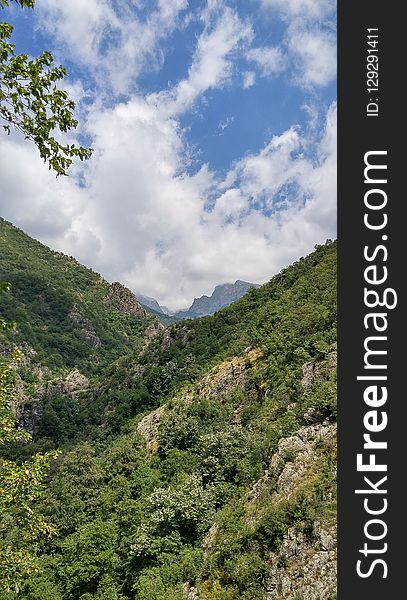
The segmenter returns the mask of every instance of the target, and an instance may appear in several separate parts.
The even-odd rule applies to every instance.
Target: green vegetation
[[[84,160],[89,159],[93,150],[68,143],[64,144],[54,137],[54,131],[65,134],[76,127],[78,123],[73,116],[75,104],[65,91],[57,88],[57,83],[68,74],[63,66],[53,66],[53,57],[47,50],[34,60],[26,54],[15,54],[15,44],[9,43],[14,29],[9,23],[0,22],[0,118],[6,123],[2,128],[9,135],[12,127],[34,142],[38,149],[41,157],[58,175],[66,175],[74,157]],[[35,0],[0,0],[0,10],[7,8],[12,1],[24,8],[34,8]]]
[[[30,398],[41,396],[41,414],[32,427],[36,443],[25,450],[63,446],[63,452],[57,464],[52,465],[43,494],[34,499],[35,509],[58,533],[34,548],[39,570],[23,577],[21,592],[2,595],[7,600],[185,600],[188,590],[202,600],[263,600],[270,571],[270,553],[277,552],[290,527],[311,531],[315,520],[328,525],[335,517],[335,445],[331,438],[324,437],[309,445],[301,478],[284,494],[277,485],[284,468],[298,459],[295,446],[280,454],[279,441],[297,433],[310,417],[319,426],[324,419],[335,421],[335,366],[332,358],[336,341],[336,244],[328,243],[286,269],[261,288],[253,290],[235,304],[210,317],[176,323],[166,330],[160,330],[144,347],[135,334],[130,344],[117,345],[99,356],[106,368],[92,372],[91,363],[101,348],[64,352],[65,340],[75,339],[67,315],[76,302],[79,312],[91,322],[100,339],[111,332],[116,341],[129,325],[105,298],[110,286],[69,258],[54,254],[2,221],[2,237],[8,253],[1,252],[1,275],[14,283],[0,309],[6,320],[17,320],[20,332],[14,338],[21,347],[24,340],[38,353],[19,369],[15,382]],[[92,376],[87,387],[72,391],[52,380],[56,373],[62,382],[73,365]],[[51,370],[48,388],[39,380],[36,368],[46,364]],[[304,363],[317,364],[316,375],[304,384],[302,378]],[[17,451],[9,444],[7,451],[22,460],[22,447]],[[59,340],[59,353],[50,338]],[[275,456],[280,460],[271,468]]]
[[[179,320],[176,316],[167,315],[161,312],[159,312],[150,307],[147,306],[141,303],[143,307],[147,313],[156,317],[163,325],[168,326],[173,324]]]
[[[56,531],[35,508],[34,502],[41,495],[45,473],[52,459],[56,458],[57,453],[50,452],[46,454],[36,454],[29,460],[19,464],[0,457],[0,566],[2,590],[7,593],[19,593],[23,582],[27,576],[31,576],[39,571],[39,564],[34,553],[38,539],[44,536],[50,537]],[[15,428],[15,418],[11,409],[12,391],[11,378],[20,354],[16,351],[8,359],[0,358],[0,445],[26,443],[30,440],[29,434]],[[0,323],[0,330],[11,327],[3,318]],[[9,286],[2,284],[0,288],[0,294]]]
[[[77,368],[87,374],[98,372],[117,358],[142,347],[145,330],[157,321],[147,316],[143,310],[132,312],[123,307],[114,288],[97,273],[80,265],[74,258],[52,251],[0,218],[0,280],[11,282],[11,290],[0,297],[0,312],[6,320],[18,323],[17,331],[1,341],[5,345],[12,343],[29,346],[35,353],[31,361],[52,369]]]

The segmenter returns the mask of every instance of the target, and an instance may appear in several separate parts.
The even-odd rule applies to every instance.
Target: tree
[[[52,459],[57,457],[58,452],[50,452],[46,454],[36,454],[29,460],[19,465],[0,456],[0,590],[4,593],[19,593],[21,584],[25,576],[34,574],[40,570],[35,555],[35,543],[40,537],[53,535],[54,529],[36,509],[35,502],[42,492],[45,473]],[[30,441],[30,435],[16,428],[14,415],[11,409],[11,402],[13,395],[13,388],[10,381],[15,365],[19,358],[19,354],[17,350],[9,359],[0,358],[0,446],[12,443],[22,443]],[[0,330],[11,326],[0,318]],[[9,286],[0,282],[0,293]]]
[[[74,157],[84,160],[91,156],[93,150],[72,144],[62,144],[54,135],[55,131],[65,134],[76,127],[78,123],[73,114],[75,104],[69,97],[67,92],[57,87],[57,82],[63,79],[67,72],[63,66],[54,66],[53,57],[47,50],[37,58],[31,60],[27,54],[15,54],[15,45],[9,42],[14,28],[10,23],[0,22],[0,118],[7,123],[2,126],[6,133],[10,135],[11,127],[19,131],[28,139],[32,140],[38,148],[41,158],[59,175],[66,175]],[[34,8],[35,0],[0,0],[0,8],[4,9],[13,1],[23,8]]]

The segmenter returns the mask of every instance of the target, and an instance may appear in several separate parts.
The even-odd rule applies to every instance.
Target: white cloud
[[[335,0],[261,0],[263,8],[284,22],[286,28],[283,38],[282,45],[285,49],[285,61],[290,62],[294,72],[292,79],[293,83],[306,89],[324,87],[333,81],[336,76],[336,37],[335,33],[336,5]],[[281,47],[276,49],[281,51]]]
[[[301,137],[295,128],[291,128],[279,136],[275,136],[265,148],[257,154],[246,157],[238,163],[235,169],[235,177],[240,180],[240,186],[248,198],[256,199],[266,192],[266,204],[272,204],[274,195],[281,187],[285,183],[303,174],[304,168],[309,163],[299,158],[292,160],[292,153],[301,149]]]
[[[316,147],[314,160],[301,155],[306,142],[298,129],[292,128],[274,138],[258,153],[246,156],[234,166],[222,183],[217,183],[213,173],[204,167],[194,176],[187,175],[184,168],[185,147],[176,121],[162,116],[158,110],[140,98],[91,115],[89,126],[95,140],[95,155],[87,168],[88,188],[80,187],[74,179],[55,179],[39,160],[35,149],[20,141],[0,138],[0,163],[8,178],[2,177],[1,213],[53,247],[73,255],[112,280],[120,280],[135,290],[157,298],[172,309],[188,305],[193,297],[210,292],[217,283],[239,279],[263,282],[285,265],[311,250],[313,245],[335,235],[336,107],[328,110],[326,126]],[[296,190],[290,201],[276,207],[275,201],[287,185],[294,185]],[[209,194],[215,198],[213,211],[207,212],[204,207]],[[259,199],[264,200],[264,205],[255,205]],[[264,209],[275,211],[271,217]]]
[[[263,7],[273,9],[286,18],[300,17],[302,19],[308,19],[319,20],[323,18],[335,8],[335,0],[261,0]]]
[[[137,4],[130,0],[122,0],[115,11],[114,3],[104,0],[71,0],[65,3],[58,0],[41,0],[38,4],[37,20],[38,26],[44,28],[54,39],[64,53],[68,53],[76,63],[87,68],[96,79],[100,87],[107,87],[115,93],[127,93],[148,62],[149,70],[160,65],[162,58],[159,45],[161,40],[170,35],[177,25],[180,13],[188,7],[188,0],[160,0],[156,9],[150,12],[147,19],[142,19],[137,16]]]
[[[247,89],[251,87],[255,84],[256,78],[256,74],[252,71],[245,71],[243,74],[243,89]]]
[[[317,30],[305,30],[301,27],[293,27],[289,34],[288,45],[293,56],[294,62],[297,68],[297,81],[306,88],[326,86],[336,78],[337,65],[336,64],[336,38],[333,32]]]
[[[279,47],[263,47],[259,48],[253,48],[248,51],[246,55],[248,60],[257,64],[260,70],[262,76],[266,77],[279,74],[287,68],[288,64],[287,58]]]
[[[189,109],[198,97],[208,90],[222,86],[231,78],[234,53],[238,52],[244,45],[251,41],[253,34],[250,24],[243,22],[234,11],[226,7],[217,19],[214,26],[208,26],[199,37],[193,60],[188,72],[188,78],[182,80],[171,90],[154,94],[149,97],[150,102],[159,106],[161,112],[165,112],[169,115],[176,115]]]
[[[336,106],[329,108],[323,132],[319,131],[314,110],[307,137],[299,127],[292,127],[270,139],[263,149],[236,161],[222,181],[204,164],[195,176],[187,173],[189,150],[178,120],[209,90],[228,85],[236,74],[236,60],[246,56],[257,68],[237,74],[245,89],[255,84],[257,70],[267,76],[285,61],[279,48],[249,48],[253,40],[252,26],[219,0],[209,0],[205,13],[200,13],[203,30],[198,37],[187,76],[170,89],[144,96],[133,89],[127,100],[104,105],[102,88],[95,93],[92,103],[81,103],[87,92],[76,82],[69,89],[80,104],[82,128],[92,140],[95,153],[80,175],[56,180],[37,156],[37,150],[19,137],[0,136],[0,213],[52,247],[73,255],[111,280],[118,280],[174,309],[189,305],[192,297],[211,292],[216,284],[241,279],[263,283],[282,267],[313,249],[314,244],[335,236],[336,208]],[[129,19],[125,8],[136,3],[122,0],[123,13],[117,14],[108,0],[72,0],[69,4],[54,0],[42,0],[38,5],[47,27],[55,27],[55,37],[69,49],[75,61],[88,65],[102,82],[104,76],[115,91],[128,90],[148,60],[159,60],[159,41],[171,32],[186,5],[186,0],[160,0],[146,21],[140,22],[133,14]],[[284,42],[291,60],[296,61],[298,83],[303,86],[325,85],[331,75],[332,61],[323,62],[317,53],[330,52],[331,37],[311,20],[301,27],[295,19],[297,2],[287,0],[284,15],[291,15]],[[116,43],[106,47],[106,31]],[[295,28],[301,37],[295,46]],[[306,50],[301,60],[301,42]],[[309,0],[308,14],[314,15]]]
[[[33,233],[46,243],[52,244],[59,235],[63,235],[70,224],[73,216],[80,212],[82,204],[82,194],[80,188],[76,186],[74,179],[62,178],[56,179],[55,174],[51,173],[40,159],[36,148],[16,133],[9,137],[4,135],[0,135],[0,179],[1,183],[0,206],[2,216],[17,224],[29,232]]]

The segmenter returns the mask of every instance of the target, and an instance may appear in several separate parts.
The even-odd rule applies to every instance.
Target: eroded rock
[[[147,318],[147,313],[138,301],[134,293],[118,282],[114,282],[111,286],[109,291],[105,299],[109,301],[119,310],[123,313],[135,315]]]
[[[151,452],[155,452],[158,448],[158,432],[161,418],[165,410],[165,406],[161,406],[147,415],[141,419],[137,426],[137,430],[139,434],[143,437],[147,445],[147,449]]]
[[[324,380],[328,379],[331,372],[336,368],[337,362],[337,350],[329,352],[325,360],[321,361],[313,361],[303,364],[303,375],[301,383],[305,389],[309,388],[316,380]]]

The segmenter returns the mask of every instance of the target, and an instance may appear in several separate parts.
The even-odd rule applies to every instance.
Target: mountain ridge
[[[177,319],[192,319],[212,315],[219,310],[226,307],[240,299],[249,289],[261,287],[260,285],[237,279],[234,283],[225,283],[216,285],[210,296],[205,295],[195,298],[188,308],[175,311],[170,311],[166,306],[161,306],[155,298],[137,294],[138,301],[147,309],[157,316],[163,315],[174,318],[168,321],[163,320],[164,324],[173,322]]]
[[[131,291],[118,282],[109,283],[101,275],[82,265],[74,258],[52,250],[3,219],[0,219],[0,280],[11,282],[11,290],[0,297],[0,309],[6,320],[17,322],[17,329],[8,340],[16,343],[23,341],[29,344],[38,356],[38,360],[60,367],[81,367],[90,372],[106,365],[116,358],[127,353],[132,346],[143,345],[145,335],[151,327],[158,329],[161,325],[156,318],[146,312]]]
[[[238,300],[243,296],[251,289],[260,287],[260,285],[243,281],[244,280],[237,280],[233,283],[226,283],[217,285],[210,296],[204,295],[194,299],[191,305],[188,309],[176,312],[175,316],[182,319],[197,318],[204,316],[211,316],[216,312],[230,305]]]
[[[158,301],[154,298],[149,296],[145,296],[139,293],[136,296],[140,303],[145,307],[149,308],[153,310],[157,313],[161,313],[167,316],[171,316],[175,313],[171,311],[165,306],[161,306]]]

